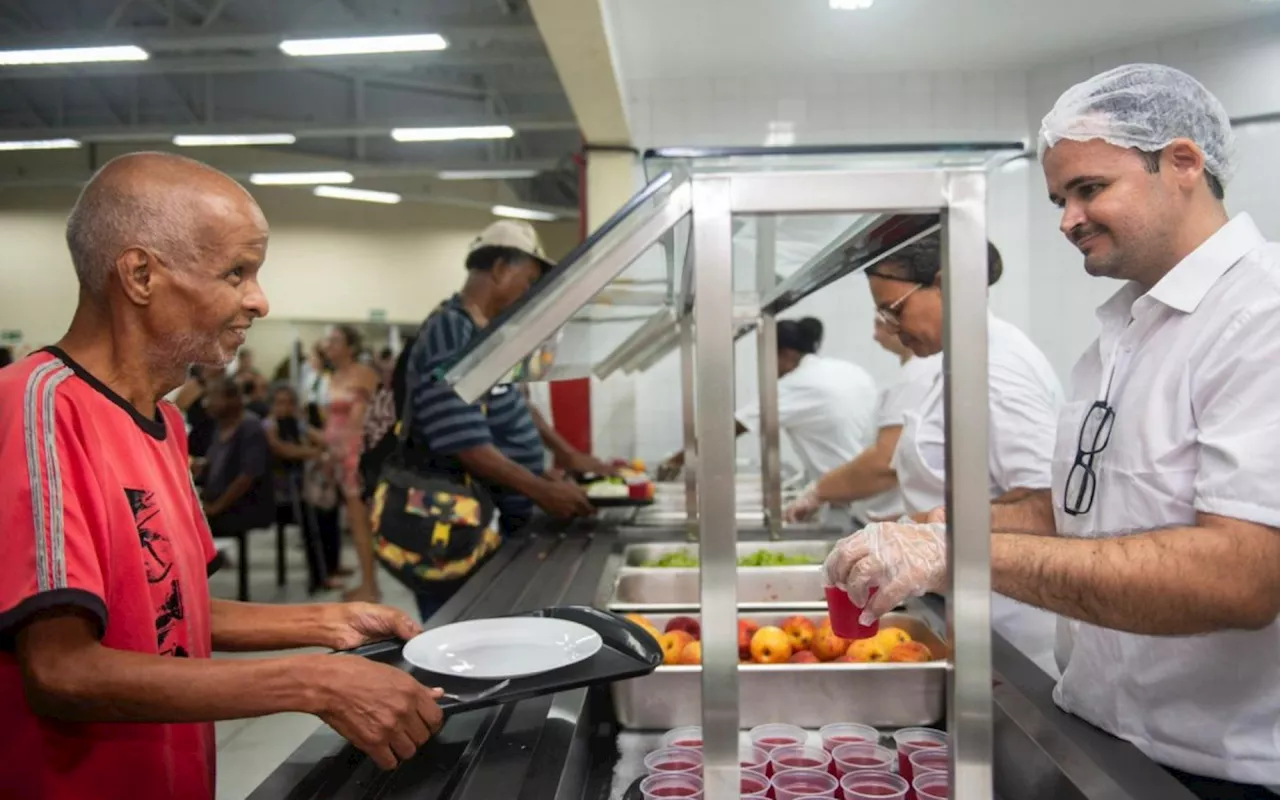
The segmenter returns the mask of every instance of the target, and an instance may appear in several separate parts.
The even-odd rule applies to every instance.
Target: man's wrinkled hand
[[[417,620],[401,610],[383,605],[361,602],[326,605],[327,625],[331,647],[336,650],[348,650],[370,643],[395,638],[407,641],[422,632],[422,627]]]

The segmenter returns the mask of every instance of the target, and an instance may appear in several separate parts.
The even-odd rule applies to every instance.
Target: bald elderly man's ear
[[[129,300],[138,305],[149,305],[154,289],[156,261],[150,253],[140,248],[131,248],[124,251],[116,260],[116,270],[124,293]]]

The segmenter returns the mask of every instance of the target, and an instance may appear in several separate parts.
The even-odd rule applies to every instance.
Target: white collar
[[[1232,219],[1181,261],[1144,295],[1138,283],[1129,282],[1098,308],[1097,316],[1102,321],[1122,315],[1132,316],[1139,312],[1147,299],[1186,314],[1193,313],[1218,280],[1243,257],[1266,241],[1249,214],[1241,213]]]

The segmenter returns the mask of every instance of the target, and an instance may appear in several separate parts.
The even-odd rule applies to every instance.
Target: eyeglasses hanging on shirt
[[[1108,445],[1114,428],[1115,412],[1108,400],[1117,369],[1120,350],[1118,341],[1113,351],[1111,369],[1102,399],[1094,402],[1082,421],[1075,458],[1068,476],[1064,497],[1064,509],[1067,514],[1077,516],[1088,514],[1093,507],[1097,488],[1097,475],[1094,469],[1094,461]]]

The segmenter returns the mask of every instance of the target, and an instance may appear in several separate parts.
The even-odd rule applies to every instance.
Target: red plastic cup
[[[865,639],[876,635],[879,630],[879,619],[869,625],[864,625],[859,622],[863,609],[854,605],[847,592],[842,587],[828,586],[824,589],[832,630],[839,637],[851,640]],[[875,596],[877,589],[872,588],[868,599]]]
[[[857,771],[846,774],[841,780],[840,784],[845,800],[904,800],[910,787],[907,781],[901,777],[891,773],[872,771]]]
[[[664,748],[655,751],[646,756],[644,760],[644,765],[647,774],[672,773],[692,774],[697,775],[701,773],[703,768],[703,757],[700,751],[684,748]]]
[[[939,748],[945,748],[949,741],[946,733],[935,729],[914,727],[901,729],[893,734],[897,749],[898,757],[898,771],[907,781],[911,781],[914,776],[909,758],[912,754],[921,750]]]
[[[913,776],[921,776],[925,774],[939,772],[944,773],[948,772],[950,759],[948,748],[928,748],[916,751],[907,756]]]
[[[700,800],[704,797],[702,780],[698,776],[690,774],[667,773],[651,775],[644,779],[639,786],[644,800],[664,800],[668,798],[681,798],[685,800]]]
[[[950,796],[949,785],[949,775],[945,772],[930,772],[919,775],[913,782],[913,790],[918,800],[949,800]]]
[[[740,767],[744,770],[748,770],[768,777],[769,751],[754,745],[740,745]]]
[[[844,744],[863,743],[876,744],[879,740],[879,733],[874,727],[853,723],[833,723],[824,726],[820,729],[819,733],[824,749],[831,753],[835,748]]]
[[[771,782],[775,800],[800,800],[804,798],[816,797],[828,800],[835,800],[836,793],[839,788],[839,782],[825,771],[813,770],[788,770],[772,776]]]
[[[833,763],[836,768],[838,778],[842,778],[848,773],[861,771],[875,771],[892,773],[895,759],[894,752],[884,747],[871,743],[854,743],[839,746],[832,753]]]
[[[780,746],[801,745],[807,742],[807,733],[801,728],[797,726],[783,723],[771,723],[758,726],[750,730],[749,737],[751,744],[769,753]]]
[[[662,737],[661,745],[664,749],[672,747],[701,750],[703,748],[702,731],[700,726],[685,726],[670,730]]]
[[[740,797],[755,800],[765,800],[769,797],[770,783],[769,779],[757,772],[744,770],[740,774]]]
[[[770,766],[774,775],[786,771],[799,769],[829,771],[832,762],[831,755],[823,749],[810,747],[802,745],[789,745],[776,748],[770,754]]]

